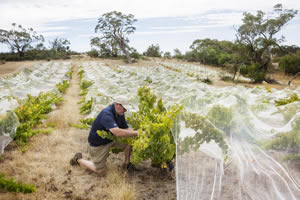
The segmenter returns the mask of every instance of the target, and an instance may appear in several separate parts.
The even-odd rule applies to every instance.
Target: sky
[[[269,0],[188,0],[149,0],[145,1],[139,0],[48,0],[0,0],[0,29],[11,30],[11,23],[16,23],[28,28],[33,28],[38,34],[42,34],[45,38],[44,46],[48,47],[50,41],[57,37],[68,39],[71,43],[71,49],[75,51],[82,52],[91,50],[90,42],[91,38],[99,35],[94,32],[98,19],[102,14],[113,11],[119,11],[125,14],[133,14],[138,21],[133,25],[136,27],[135,33],[129,36],[130,46],[135,48],[141,53],[145,51],[151,44],[158,44],[163,52],[169,51],[173,54],[175,47],[184,52],[188,51],[190,46],[194,40],[208,38],[213,39],[234,41],[236,30],[242,23],[243,12],[250,12],[255,14],[258,9],[267,12],[272,11],[273,6],[278,3],[283,4],[284,8],[291,9],[300,10],[300,0],[283,0],[279,1]],[[284,44],[300,46],[300,14],[299,12],[277,36],[285,35],[286,40]],[[4,44],[0,44],[0,52],[10,51]]]

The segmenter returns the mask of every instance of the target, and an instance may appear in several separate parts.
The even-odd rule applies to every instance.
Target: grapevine
[[[4,173],[0,173],[0,189],[3,190],[7,190],[9,192],[18,192],[27,193],[31,193],[36,191],[36,187],[34,185],[30,184],[25,184],[18,182],[16,182],[13,178],[9,179],[6,179]]]
[[[214,105],[210,110],[207,115],[207,117],[209,120],[211,122],[218,128],[228,135],[230,134],[230,130],[233,124],[233,115],[232,110],[231,108],[227,108],[219,105]]]
[[[275,100],[276,106],[280,106],[288,104],[296,101],[300,101],[300,98],[296,95],[298,94],[294,93],[289,97],[290,98],[284,99]]]
[[[150,159],[153,165],[158,165],[163,168],[166,168],[166,163],[170,161],[174,158],[176,147],[172,134],[171,129],[173,125],[173,121],[180,112],[184,106],[176,104],[172,106],[167,110],[160,98],[158,101],[156,96],[150,92],[150,88],[145,86],[138,89],[138,93],[139,101],[139,111],[135,112],[131,116],[127,118],[129,124],[131,124],[133,129],[137,130],[141,133],[143,130],[145,134],[138,134],[138,137],[125,138],[113,136],[112,134],[104,131],[98,131],[98,134],[102,137],[114,140],[117,140],[123,143],[132,145],[133,149],[131,161],[132,163],[137,164],[145,160]]]
[[[278,133],[273,139],[263,142],[263,146],[268,149],[284,150],[288,150],[292,152],[296,152],[299,150],[300,146],[300,117],[296,117],[292,123],[292,125],[293,129],[291,131]]]
[[[58,94],[54,94],[47,92],[49,93],[41,93],[36,97],[32,96],[28,94],[26,99],[23,103],[19,101],[20,106],[14,110],[17,116],[20,123],[17,128],[16,133],[14,140],[15,139],[19,145],[26,147],[28,140],[30,137],[39,133],[39,130],[33,130],[33,128],[41,124],[43,119],[46,119],[46,114],[52,111],[51,105],[56,104],[61,101],[61,97],[58,96]]]
[[[73,126],[80,129],[89,129],[94,121],[96,119],[94,118],[87,118],[85,119],[80,119],[80,124],[72,124],[72,126]]]
[[[181,141],[180,142],[180,147],[179,145],[180,150],[179,152],[183,153],[188,152],[191,150],[198,150],[201,144],[205,143],[204,142],[208,143],[213,140],[217,143],[222,150],[224,155],[225,155],[225,160],[227,160],[228,146],[226,143],[225,138],[225,134],[223,133],[218,129],[205,117],[192,113],[184,113],[180,116],[185,123],[187,128],[191,128],[196,131],[196,134],[192,137],[188,136],[186,137]]]
[[[225,160],[227,159],[228,147],[225,140],[225,134],[211,123],[208,118],[214,116],[210,113],[209,117],[203,117],[199,115],[190,113],[184,113],[179,116],[180,113],[183,107],[182,105],[173,105],[167,110],[160,98],[158,101],[155,95],[151,94],[150,89],[144,86],[144,87],[139,88],[138,92],[139,100],[139,111],[135,112],[129,117],[127,119],[134,129],[145,132],[145,134],[140,134],[136,137],[128,138],[117,137],[110,133],[103,131],[98,131],[98,133],[101,137],[122,142],[133,146],[133,151],[131,161],[135,164],[148,159],[151,159],[153,165],[159,165],[163,168],[166,167],[166,163],[173,159],[175,155],[176,147],[175,141],[171,130],[179,124],[174,124],[178,119],[184,121],[186,125],[186,127],[194,129],[196,132],[195,136],[191,137],[186,137],[181,141],[179,141],[180,152],[183,153],[198,149],[205,142],[209,142],[213,140],[220,146],[225,156]],[[227,117],[231,122],[231,115]],[[172,131],[177,132],[181,131]]]

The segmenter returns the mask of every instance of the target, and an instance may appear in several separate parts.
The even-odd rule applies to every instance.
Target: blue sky
[[[129,37],[131,46],[135,48],[141,53],[147,49],[151,44],[159,44],[162,51],[169,51],[172,53],[175,48],[179,49],[183,52],[188,51],[190,46],[194,40],[207,38],[233,41],[235,38],[235,29],[241,24],[242,14],[245,11],[254,13],[258,10],[271,11],[273,6],[277,3],[282,3],[284,8],[300,10],[300,0],[286,0],[280,1],[266,0],[262,2],[259,0],[248,1],[244,0],[237,1],[231,0],[224,1],[216,0],[166,0],[162,1],[154,0],[150,1],[132,0],[112,0],[108,1],[96,0],[52,0],[51,2],[46,0],[0,0],[0,20],[1,18],[0,28],[8,30],[11,28],[11,23],[15,22],[26,27],[31,27],[40,34],[44,35],[46,41],[45,46],[49,45],[48,41],[54,39],[55,37],[66,38],[71,41],[71,49],[77,51],[82,52],[90,50],[90,38],[98,35],[94,33],[97,20],[102,14],[115,10],[120,11],[126,14],[132,14],[139,20],[134,24],[136,27],[136,32]],[[277,36],[285,35],[286,39],[285,44],[292,44],[300,46],[300,38],[298,37],[300,29],[300,17],[299,13]],[[0,43],[0,51],[8,51],[7,47]]]

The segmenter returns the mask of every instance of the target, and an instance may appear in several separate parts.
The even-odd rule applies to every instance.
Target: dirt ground
[[[78,200],[109,199],[118,200],[122,199],[127,200],[133,199],[144,200],[169,200],[176,199],[176,182],[174,174],[162,175],[160,170],[151,167],[149,162],[143,162],[136,167],[143,169],[141,172],[132,173],[128,173],[122,169],[123,157],[123,153],[110,155],[108,162],[108,174],[104,177],[100,177],[78,166],[70,166],[69,161],[76,152],[82,152],[84,158],[87,158],[87,145],[88,130],[82,130],[71,127],[70,124],[74,123],[78,123],[83,116],[79,114],[79,106],[77,102],[81,100],[79,94],[78,61],[83,61],[75,58],[71,61],[74,66],[73,78],[67,92],[63,97],[64,101],[54,111],[49,114],[49,118],[46,123],[51,123],[56,124],[56,130],[48,135],[37,135],[30,140],[29,149],[24,153],[20,152],[13,142],[5,149],[5,153],[1,155],[0,164],[0,172],[5,172],[7,177],[13,177],[17,180],[37,186],[37,192],[30,194],[26,194],[0,192],[0,200],[17,200],[26,199],[31,200],[50,199],[74,199]],[[41,61],[34,61],[32,62],[8,62],[0,66],[0,77],[21,71],[24,67],[31,67]],[[122,60],[109,60],[101,59],[101,62],[113,67],[120,65],[126,65]],[[135,66],[157,66],[157,60],[152,59],[133,64]],[[292,77],[287,77],[277,73],[274,78],[286,83]],[[214,85],[221,87],[235,84],[215,80]],[[300,85],[300,77],[297,78],[290,87],[292,89]],[[284,88],[289,86],[285,85],[280,86],[268,85],[268,87]],[[255,87],[259,85],[250,85],[247,87]],[[219,69],[208,66],[204,66],[208,68]],[[183,63],[178,61],[171,61],[174,62]]]
[[[47,62],[45,61],[23,61],[21,62],[7,62],[4,64],[0,64],[0,77],[7,76],[18,72],[25,68],[29,68],[34,66],[42,62]]]

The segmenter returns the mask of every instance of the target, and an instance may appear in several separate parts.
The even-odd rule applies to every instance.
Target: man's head
[[[129,102],[127,98],[125,96],[121,95],[122,96],[117,96],[114,100],[114,104],[115,110],[117,114],[121,115],[125,114],[123,113],[126,112],[128,107],[129,107]]]

